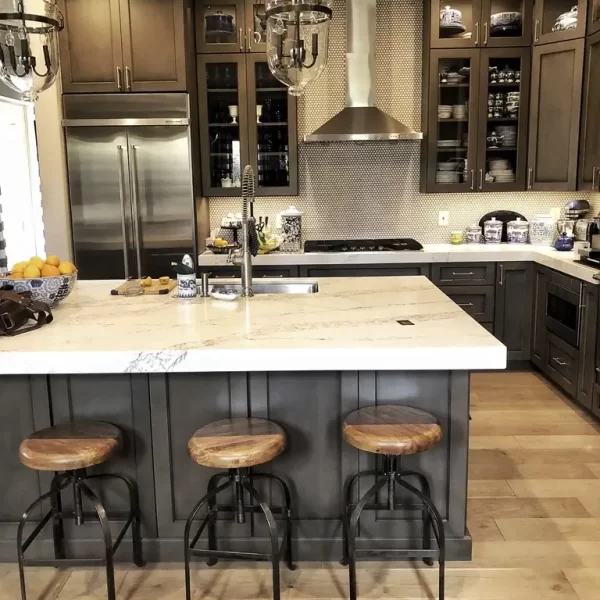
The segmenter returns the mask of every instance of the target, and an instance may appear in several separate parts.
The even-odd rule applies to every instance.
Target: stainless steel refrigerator
[[[63,102],[73,240],[75,260],[81,279],[116,279],[148,276],[157,277],[170,274],[172,261],[181,259],[184,253],[195,253],[195,216],[191,164],[189,118],[189,99],[187,94],[95,94],[91,95],[65,95]]]

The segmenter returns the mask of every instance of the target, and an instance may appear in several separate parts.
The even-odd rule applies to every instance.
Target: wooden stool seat
[[[343,426],[343,435],[345,440],[355,448],[368,452],[391,456],[415,454],[427,450],[442,439],[442,430],[436,418],[427,412],[415,408],[404,406],[372,406],[352,412],[345,420]]]
[[[79,421],[73,423],[54,426],[33,433],[20,444],[20,459],[23,464],[33,469],[45,471],[68,471],[82,469],[103,463],[116,453],[121,448],[123,435],[119,428],[104,422]]]
[[[188,442],[188,449],[190,457],[200,465],[211,467],[231,469],[250,467],[268,462],[280,454],[286,447],[287,440],[284,430],[276,424],[268,420],[255,418],[237,418],[218,421],[205,426],[195,432]]]

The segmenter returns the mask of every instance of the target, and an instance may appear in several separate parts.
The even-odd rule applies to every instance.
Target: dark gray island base
[[[263,468],[288,480],[292,493],[295,545],[297,560],[338,560],[342,555],[341,526],[344,482],[359,470],[374,468],[375,457],[355,450],[343,441],[340,428],[345,415],[358,408],[380,404],[405,404],[425,409],[438,417],[445,435],[441,443],[423,454],[407,457],[403,465],[426,473],[432,485],[433,498],[445,522],[448,560],[470,560],[472,540],[466,528],[469,385],[468,371],[353,371],[349,372],[324,372],[228,373],[0,376],[0,407],[2,438],[0,525],[0,561],[16,561],[16,523],[29,503],[48,489],[52,474],[30,470],[19,463],[18,448],[21,440],[35,429],[73,420],[90,419],[111,422],[123,429],[128,440],[121,456],[98,469],[128,475],[138,482],[141,500],[145,558],[150,561],[181,561],[183,557],[183,533],[185,520],[192,506],[205,492],[209,477],[217,470],[200,467],[187,456],[187,441],[194,431],[212,421],[229,417],[263,417],[279,423],[289,436],[286,452]],[[363,513],[358,545],[384,549],[420,546],[421,511],[411,507],[397,512]],[[217,527],[221,547],[267,552],[266,528],[260,518],[237,526],[224,516]],[[100,525],[91,519],[78,528],[66,521],[67,550],[77,557],[102,556]],[[118,485],[97,488],[113,521],[113,535],[120,530],[128,499]],[[28,551],[29,557],[51,558],[54,550],[49,525]],[[131,561],[131,544],[125,540],[115,559]],[[72,510],[72,494],[63,495],[63,509]],[[369,477],[360,482],[361,496],[373,482]],[[273,487],[273,502],[279,502],[278,491]]]

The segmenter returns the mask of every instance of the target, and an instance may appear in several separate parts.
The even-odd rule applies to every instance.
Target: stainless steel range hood
[[[393,118],[375,106],[376,91],[375,84],[376,67],[375,62],[376,28],[376,0],[346,0],[347,24],[347,107],[314,132],[303,137],[305,142],[376,141],[403,140],[422,140],[423,135]]]

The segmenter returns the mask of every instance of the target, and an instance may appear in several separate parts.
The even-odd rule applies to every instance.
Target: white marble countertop
[[[257,266],[310,265],[348,265],[367,264],[390,265],[426,263],[532,261],[557,270],[590,283],[599,284],[600,282],[592,278],[594,273],[598,273],[597,269],[574,262],[577,257],[576,252],[560,252],[550,247],[511,244],[489,245],[474,245],[426,244],[423,251],[385,252],[329,253],[286,254],[278,253],[258,256],[252,261]],[[227,266],[227,256],[215,255],[210,252],[205,252],[198,257],[198,267]]]
[[[10,338],[0,338],[0,374],[54,374],[270,371],[401,370],[448,370],[501,369],[506,367],[506,348],[424,277],[383,277],[379,278],[329,278],[318,280],[320,291],[312,295],[262,295],[229,303],[208,298],[184,300],[166,296],[141,296],[129,298],[109,295],[116,282],[80,281],[71,295],[54,310],[55,321],[39,330]],[[401,326],[396,322],[408,318],[415,325]]]

